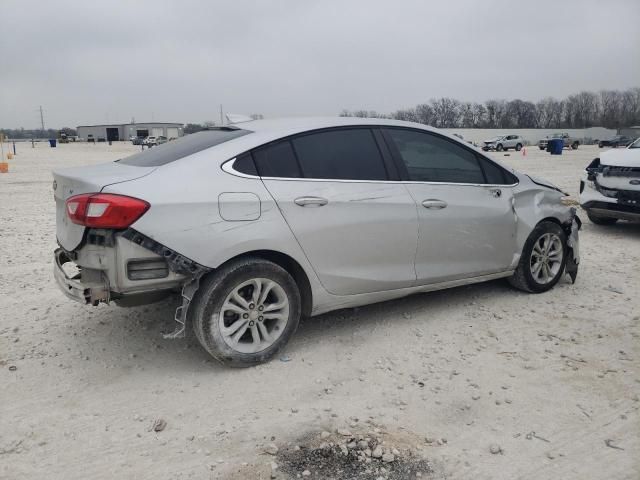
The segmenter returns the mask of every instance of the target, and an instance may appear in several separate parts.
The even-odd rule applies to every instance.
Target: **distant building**
[[[111,141],[128,140],[132,137],[164,136],[168,138],[175,138],[183,136],[183,124],[179,123],[150,122],[148,123],[139,123],[115,124],[80,126],[77,127],[77,134],[79,138],[85,141]]]

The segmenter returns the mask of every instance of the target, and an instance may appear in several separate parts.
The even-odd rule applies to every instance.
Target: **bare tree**
[[[457,100],[449,98],[442,98],[438,99],[431,99],[431,105],[434,115],[434,123],[437,128],[453,128],[458,126],[458,121],[460,114],[459,108],[461,103]]]
[[[430,125],[434,124],[434,114],[433,110],[430,105],[426,104],[418,104],[415,109],[416,121],[423,124]]]

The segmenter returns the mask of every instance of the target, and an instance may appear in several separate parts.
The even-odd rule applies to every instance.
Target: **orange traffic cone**
[[[9,164],[6,162],[0,162],[0,173],[8,173],[9,169],[8,171]]]

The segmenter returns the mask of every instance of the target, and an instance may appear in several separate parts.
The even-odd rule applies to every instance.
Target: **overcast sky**
[[[218,119],[220,103],[226,112],[242,114],[261,113],[266,116],[338,114],[341,109],[374,109],[385,113],[443,96],[475,101],[497,98],[536,100],[545,96],[561,97],[584,90],[617,89],[640,86],[640,0],[595,1],[351,0],[118,1],[3,0],[0,6],[0,127],[39,127],[38,105],[44,108],[46,126],[55,128],[95,123],[143,121],[199,122]]]

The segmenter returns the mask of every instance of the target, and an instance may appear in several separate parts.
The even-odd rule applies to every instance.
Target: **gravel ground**
[[[396,301],[327,314],[304,322],[281,358],[256,368],[229,370],[210,360],[194,340],[163,340],[159,332],[172,329],[173,302],[129,309],[113,306],[85,307],[67,300],[57,289],[52,278],[52,252],[55,247],[55,216],[50,169],[112,160],[138,150],[129,144],[107,145],[68,144],[54,149],[41,145],[18,144],[18,156],[10,162],[10,172],[0,177],[0,479],[222,478],[290,478],[324,478],[322,473],[304,465],[304,458],[319,458],[305,442],[326,430],[333,435],[347,427],[360,432],[376,445],[384,431],[388,448],[398,448],[397,467],[374,470],[382,478],[413,478],[414,471],[400,463],[406,455],[428,461],[422,478],[479,479],[636,479],[640,477],[640,370],[640,224],[621,223],[612,227],[596,227],[585,218],[581,237],[582,264],[576,285],[564,281],[548,294],[530,295],[512,290],[502,281],[419,295]],[[506,163],[551,180],[575,196],[583,167],[598,153],[593,147],[582,147],[556,158],[532,148],[526,154],[494,154]],[[341,451],[338,441],[328,451]]]

